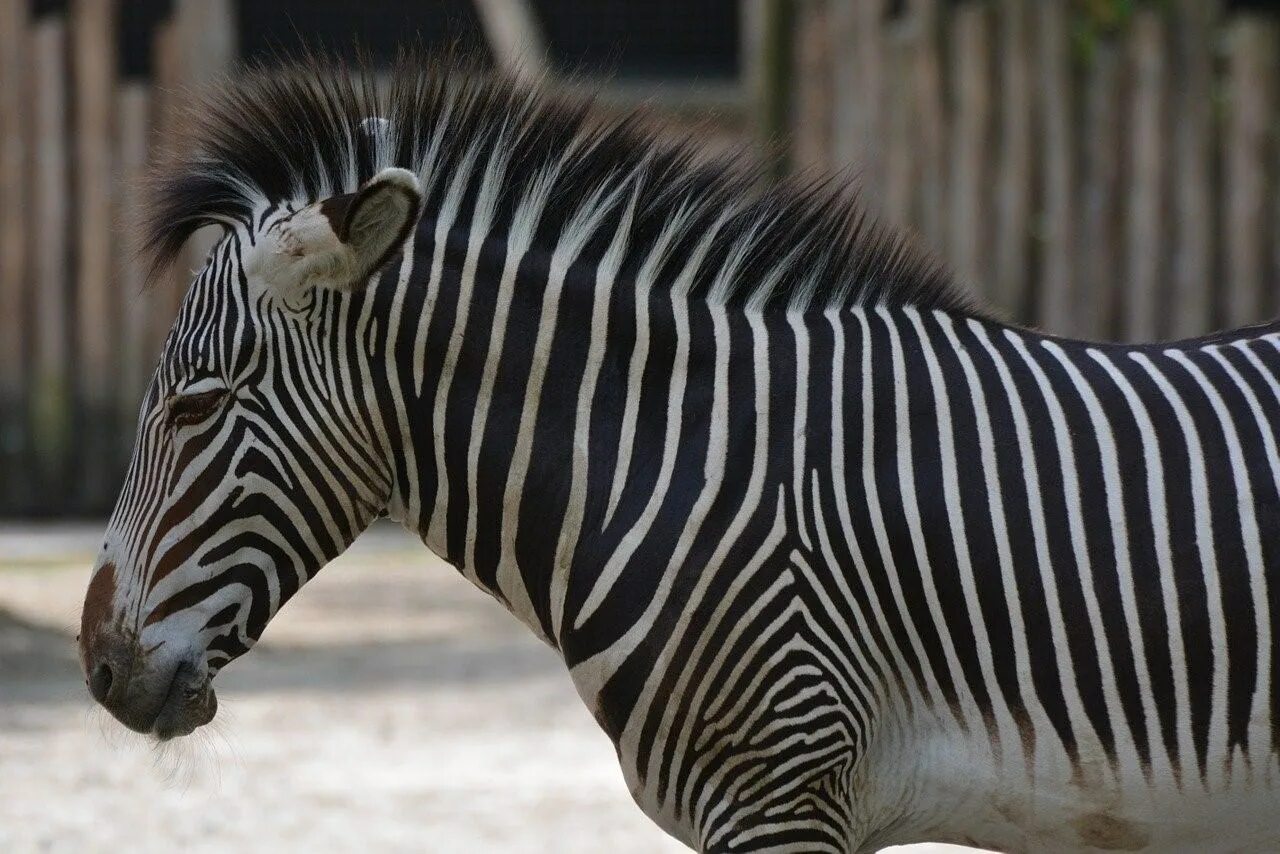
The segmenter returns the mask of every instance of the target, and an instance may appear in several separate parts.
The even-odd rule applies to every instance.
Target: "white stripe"
[[[703,490],[681,533],[676,553],[664,571],[657,590],[642,614],[625,634],[606,650],[579,664],[573,671],[575,683],[592,702],[607,679],[648,635],[657,616],[666,605],[675,579],[708,512],[723,475],[724,452],[717,453],[709,444],[706,476],[708,485]],[[767,337],[759,315],[748,315],[752,335],[752,353],[757,385],[754,391],[755,417],[755,438],[751,474],[742,502],[712,555],[699,573],[696,586],[680,608],[680,622],[673,634],[677,638],[699,606],[710,583],[721,570],[728,553],[737,541],[758,509],[763,494],[768,445],[768,358]],[[624,747],[634,744],[638,734],[631,724],[643,716],[634,713],[619,742]],[[721,436],[708,439],[723,444],[727,439],[727,418],[714,418]],[[716,346],[717,363],[723,360],[727,368],[729,355],[727,341]],[[718,400],[728,388],[717,382],[713,399]],[[711,316],[725,318],[724,309],[715,309]]]
[[[840,534],[851,556],[860,586],[866,595],[881,636],[890,647],[896,661],[891,666],[885,657],[885,650],[867,640],[869,650],[876,664],[875,671],[883,677],[895,673],[899,675],[911,698],[917,702],[921,699],[901,652],[893,642],[886,618],[869,577],[865,558],[852,528],[848,496],[848,482],[845,469],[844,368],[846,360],[845,327],[840,314],[833,308],[823,313],[832,328],[833,338],[832,378],[831,477]],[[854,607],[861,625],[867,624],[851,588],[846,572],[834,571],[832,575],[844,599]],[[819,544],[829,566],[837,567],[824,521],[820,519],[818,524]],[[907,716],[903,698],[896,690],[888,694],[902,719]],[[886,702],[886,687],[880,679],[875,682],[877,696],[882,703]],[[821,508],[815,494],[814,501],[815,510]]]
[[[596,388],[604,361],[608,337],[611,296],[629,243],[637,196],[634,191],[597,269],[588,347],[583,382],[578,395],[574,426],[569,494],[565,516],[558,541],[551,583],[552,636],[560,638],[574,552],[579,540],[587,502],[587,476],[592,406]]]
[[[1085,406],[1098,447],[1103,477],[1104,496],[1108,517],[1121,602],[1135,668],[1153,770],[1158,773],[1168,767],[1164,759],[1156,709],[1137,601],[1130,548],[1130,539],[1123,501],[1123,488],[1119,457],[1113,429],[1092,386],[1057,343],[1045,339],[1041,344],[1063,367]],[[1093,596],[1091,575],[1089,590]]]
[[[1212,677],[1208,757],[1222,757],[1226,755],[1227,725],[1227,683],[1226,676],[1227,648],[1225,630],[1225,618],[1217,569],[1204,453],[1194,422],[1184,401],[1162,373],[1144,353],[1134,351],[1128,355],[1147,372],[1173,409],[1186,443],[1190,464],[1189,468],[1195,525],[1195,538],[1205,585],[1211,644],[1213,649],[1214,671]],[[1207,783],[1212,787],[1211,768],[1206,768]]]
[[[1089,349],[1088,354],[1105,369],[1125,398],[1138,426],[1147,477],[1147,500],[1153,527],[1153,537],[1169,643],[1173,678],[1176,745],[1177,756],[1171,759],[1177,763],[1180,779],[1189,780],[1197,773],[1194,764],[1194,743],[1190,722],[1189,688],[1177,582],[1173,566],[1168,510],[1165,494],[1164,462],[1160,452],[1156,430],[1145,405],[1128,380],[1105,354],[1095,349]]]
[[[541,312],[536,327],[537,333],[523,395],[523,401],[503,499],[500,561],[497,572],[497,585],[509,604],[510,609],[542,638],[544,630],[535,612],[516,557],[516,543],[519,531],[521,501],[530,465],[537,415],[557,327],[559,305],[568,271],[624,188],[619,186],[605,199],[601,198],[603,191],[599,191],[580,208],[578,215],[564,227],[551,258],[548,282],[542,296]],[[555,393],[571,391],[557,387]]]
[[[610,493],[602,525],[608,527],[618,507],[629,471],[643,385],[643,380],[650,344],[650,300],[657,277],[664,266],[676,238],[696,211],[690,208],[684,208],[671,218],[654,243],[636,277],[634,299],[636,331],[634,348],[629,363],[624,411],[619,437],[619,448],[612,477]],[[673,374],[680,367],[678,362],[673,368]]]
[[[792,493],[799,536],[806,550],[812,550],[807,514],[805,510],[805,493],[804,482],[808,464],[806,458],[806,439],[808,404],[809,339],[804,317],[796,313],[787,312],[787,322],[793,334],[795,346],[796,378],[794,404],[792,450]]]
[[[852,314],[862,326],[863,345],[862,350],[862,434],[859,438],[862,450],[862,471],[867,514],[871,522],[880,560],[888,582],[893,600],[923,675],[928,695],[926,699],[927,706],[932,712],[939,713],[947,704],[916,627],[913,613],[906,603],[898,575],[876,483],[875,434],[877,421],[874,401],[875,367],[872,362],[872,336],[869,318],[860,310],[855,310]],[[905,683],[916,681],[907,677],[910,671],[903,660],[901,672]],[[875,587],[867,586],[868,592],[874,591]],[[896,384],[896,376],[888,380]]]
[[[937,420],[944,502],[952,539],[952,548],[964,596],[968,619],[972,630],[982,675],[996,720],[1001,749],[1022,755],[1021,737],[996,673],[991,642],[978,594],[962,509],[953,420],[940,364],[919,312],[912,307],[904,311],[915,328],[923,360],[928,370]],[[918,509],[907,516],[915,531],[921,526]],[[964,680],[964,674],[957,669],[955,678]],[[921,559],[928,561],[921,542]],[[923,569],[922,574],[931,576],[929,569]],[[909,445],[909,437],[904,437],[904,444]]]
[[[530,246],[549,197],[556,173],[546,173],[536,180],[517,208],[508,232],[503,268],[498,281],[493,320],[469,433],[467,459],[468,511],[463,570],[464,575],[477,584],[475,558],[479,505],[478,495],[479,461],[482,444],[492,402],[497,373],[504,347],[510,308],[515,296],[517,274],[521,263]]]
[[[962,722],[967,728],[982,718],[956,651],[935,585],[924,536],[923,523],[915,482],[909,390],[906,374],[906,363],[896,319],[881,305],[876,310],[886,326],[890,347],[895,408],[896,458],[902,513],[907,524],[917,569],[929,614],[941,643],[959,702]],[[892,567],[891,575],[897,575],[897,566],[887,564]]]
[[[1181,350],[1165,350],[1165,355],[1177,362],[1193,377],[1205,394],[1219,421],[1227,446],[1237,498],[1237,511],[1250,581],[1250,593],[1254,609],[1256,646],[1256,682],[1250,706],[1250,732],[1265,733],[1265,749],[1259,756],[1266,757],[1270,752],[1270,724],[1271,630],[1266,575],[1262,560],[1262,547],[1256,513],[1256,506],[1248,468],[1233,418],[1221,396],[1200,369]],[[1251,750],[1257,749],[1259,739],[1249,738]]]
[[[581,628],[602,603],[656,519],[667,496],[679,447],[685,392],[689,378],[689,350],[690,338],[687,297],[682,296],[705,259],[724,220],[724,215],[701,239],[685,263],[673,287],[671,301],[675,331],[676,349],[667,404],[664,444],[658,479],[640,516],[622,538],[614,552],[593,583],[574,623],[575,629]],[[708,478],[723,469],[724,453],[708,448]],[[614,483],[615,495],[620,495],[620,484],[627,472],[620,452]],[[721,359],[728,359],[728,337],[715,343],[717,370]],[[716,430],[724,428],[724,424],[712,424],[711,441],[716,440]],[[722,325],[712,323],[716,336],[726,331]],[[636,400],[638,404],[640,379],[634,376]],[[723,309],[712,310],[713,317],[724,317]],[[718,382],[713,392],[718,396],[723,387]],[[705,487],[697,506],[701,504],[709,489]],[[628,410],[631,406],[631,393],[629,388]],[[643,297],[637,293],[637,307]],[[691,521],[697,517],[696,509]]]
[[[1032,720],[1033,737],[1041,731],[1049,732],[1051,726],[1031,676],[1030,652],[1027,643],[1027,630],[1018,593],[1019,589],[1018,578],[1013,564],[1012,551],[1004,506],[1004,496],[999,483],[999,470],[992,424],[983,386],[967,347],[960,342],[955,329],[955,320],[944,312],[933,312],[963,370],[975,420],[979,449],[980,465],[983,475],[1001,579],[1012,637],[1014,659],[1019,691],[1025,709]],[[1040,747],[1038,738],[1032,749],[1039,751]]]
[[[703,771],[708,761],[714,762],[715,753],[706,751],[707,739],[713,736],[723,738],[727,733],[716,726],[715,710],[724,698],[723,693],[708,699],[707,692],[728,664],[740,664],[741,658],[729,659],[725,653],[735,647],[758,615],[794,584],[794,579],[787,573],[781,573],[761,595],[742,598],[742,591],[761,571],[768,559],[775,556],[786,533],[785,519],[780,503],[772,526],[761,547],[741,570],[735,573],[729,587],[706,622],[696,627],[696,644],[688,657],[679,661],[663,660],[664,670],[674,666],[681,673],[668,701],[658,711],[663,716],[658,731],[662,736],[655,745],[649,768],[649,779],[657,779],[661,758],[671,757],[669,780],[674,782],[681,774],[684,760],[693,755],[699,757],[689,772],[690,779]],[[695,683],[691,683],[695,665],[708,656],[707,646],[727,617],[733,625],[711,654],[710,661]],[[672,745],[670,731],[675,713],[682,704],[690,708],[685,727],[680,730]],[[672,638],[678,643],[691,628],[685,622]],[[731,677],[723,682],[727,686],[737,686],[736,682]],[[687,705],[682,702],[691,690],[693,694]],[[689,745],[696,738],[691,751]]]
[[[1132,738],[1124,737],[1127,728],[1099,604],[1096,592],[1083,517],[1082,497],[1076,456],[1064,409],[1043,369],[1030,352],[1024,339],[1012,330],[1005,329],[1004,333],[1031,372],[1048,412],[1058,453],[1070,540],[1074,565],[1073,570],[1080,583],[1101,677],[1101,686],[1111,731],[1114,736],[1116,756],[1123,768],[1137,768],[1140,764]],[[1067,566],[1057,567],[1051,561],[1050,572],[1068,572]]]
[[[992,360],[1008,400],[1015,430],[1035,549],[1035,565],[1040,577],[1063,697],[1075,742],[1082,756],[1086,756],[1089,748],[1100,743],[1080,698],[1071,650],[1066,631],[1057,578],[1052,567],[1038,466],[1033,448],[1031,430],[1025,409],[1008,364],[990,339],[982,322],[970,318],[967,325]],[[1009,485],[1011,496],[1017,487]]]
[[[420,394],[425,380],[425,352],[427,335],[434,308],[440,282],[445,244],[448,232],[453,226],[461,200],[461,193],[453,190],[454,184],[447,193],[436,215],[432,264],[427,282],[423,308],[418,317],[415,330],[412,367],[415,393]],[[449,174],[436,163],[444,135],[451,130],[450,124],[455,98],[445,98],[445,107],[433,131],[431,141],[418,169],[419,177],[423,182],[423,199],[431,198],[439,182],[445,180]],[[453,174],[456,182],[459,172],[470,173],[471,165],[465,160]],[[415,515],[414,531],[421,528],[421,520]]]
[[[409,423],[409,408],[404,399],[404,385],[401,381],[397,349],[397,342],[402,323],[394,322],[388,323],[384,369],[391,391],[395,416],[398,420],[399,449],[404,454],[406,470],[409,474],[404,485],[403,503],[406,508],[420,507],[420,486],[416,456],[416,443],[412,441],[411,427]],[[398,319],[403,315],[403,304],[409,288],[414,268],[414,248],[417,230],[410,231],[403,248],[403,258],[396,285],[390,317]],[[326,457],[331,460],[340,460],[341,454],[331,453]],[[372,303],[374,299],[370,298],[366,302]]]
[[[447,529],[449,486],[449,474],[446,468],[444,435],[448,400],[464,336],[467,332],[479,254],[487,238],[498,200],[497,176],[493,175],[495,166],[505,168],[505,161],[495,152],[491,157],[483,177],[468,229],[468,245],[461,274],[456,305],[456,312],[435,393],[432,424],[436,433],[435,452],[436,493],[426,535],[429,546],[439,554],[448,554]],[[449,196],[458,196],[454,204],[459,204],[469,181],[473,161],[477,155],[480,139],[468,151],[449,191]],[[443,256],[448,234],[440,232],[445,220],[443,216],[438,226],[432,275],[432,282],[439,282],[443,274]]]

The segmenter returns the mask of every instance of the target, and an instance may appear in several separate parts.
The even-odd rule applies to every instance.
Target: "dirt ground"
[[[273,621],[260,645],[218,677],[219,715],[213,725],[164,749],[126,731],[88,701],[72,646],[79,605],[100,527],[85,525],[53,528],[0,526],[0,852],[212,851],[407,852],[657,852],[686,850],[653,826],[631,802],[608,742],[580,703],[557,658],[498,607],[391,525],[374,529],[316,579]],[[915,846],[915,854],[948,850],[945,846]]]

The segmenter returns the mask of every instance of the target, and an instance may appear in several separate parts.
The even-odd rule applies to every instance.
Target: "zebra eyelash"
[[[166,402],[166,421],[170,427],[193,426],[204,422],[218,410],[230,394],[229,389],[219,388],[200,392],[172,395]]]

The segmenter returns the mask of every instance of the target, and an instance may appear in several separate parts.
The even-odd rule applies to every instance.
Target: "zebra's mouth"
[[[217,711],[217,698],[210,679],[192,664],[185,662],[178,667],[165,698],[150,729],[152,735],[162,741],[189,734],[199,727],[212,720]]]

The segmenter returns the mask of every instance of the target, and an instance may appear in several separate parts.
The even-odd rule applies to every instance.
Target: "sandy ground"
[[[218,677],[219,719],[193,737],[161,749],[128,732],[89,703],[72,647],[80,600],[100,528],[91,526],[45,528],[0,526],[0,852],[308,851],[313,852],[660,852],[685,850],[650,823],[629,799],[610,746],[577,698],[557,658],[497,606],[436,560],[406,534],[388,526],[374,529],[306,588],[276,619],[257,648]],[[945,846],[916,846],[899,852],[963,851]]]

